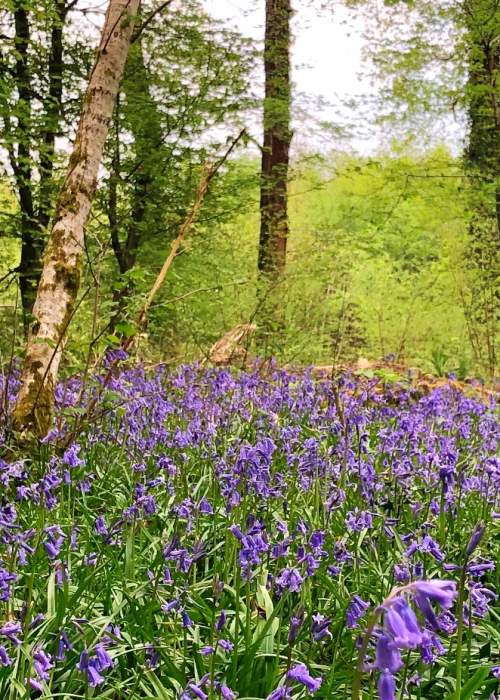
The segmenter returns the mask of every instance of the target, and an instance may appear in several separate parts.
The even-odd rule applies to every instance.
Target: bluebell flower
[[[21,634],[21,625],[17,622],[11,621],[4,624],[0,629],[0,637],[4,637],[10,640],[16,647],[21,645],[21,641],[18,636]]]
[[[283,685],[274,690],[271,694],[269,694],[266,700],[291,700],[291,689],[288,685]]]
[[[90,686],[95,687],[103,683],[105,679],[101,674],[98,665],[97,659],[89,657],[88,651],[86,649],[81,653],[79,661],[76,665],[77,670],[84,673]]]
[[[5,602],[10,599],[11,591],[11,584],[18,579],[15,573],[8,571],[0,566],[0,600]]]
[[[153,644],[148,644],[146,647],[145,660],[146,666],[151,669],[154,669],[158,667],[160,662],[160,655],[158,651]]]
[[[113,661],[102,643],[98,643],[95,648],[96,659],[99,670],[102,671],[109,669],[113,666]]]
[[[228,640],[224,639],[219,639],[218,644],[224,651],[228,652],[232,651],[234,647],[233,643]]]
[[[313,678],[310,674],[309,670],[305,664],[301,663],[294,666],[287,672],[287,679],[295,681],[305,686],[308,692],[312,694],[318,690],[322,683],[322,678]]]
[[[384,627],[392,637],[399,648],[414,649],[421,643],[421,630],[414,612],[403,597],[397,597],[391,603],[384,615]]]
[[[276,578],[276,583],[277,589],[281,592],[287,590],[290,592],[298,592],[300,591],[304,580],[298,569],[291,567],[287,567],[280,572],[280,573]]]
[[[5,646],[0,645],[0,666],[11,666],[13,662],[11,658],[9,656],[5,647]]]
[[[397,673],[402,666],[402,660],[400,652],[395,642],[391,637],[384,633],[381,633],[377,641],[376,650],[376,657],[375,664],[378,669],[382,671],[389,670],[392,674]]]
[[[378,686],[378,694],[380,700],[396,700],[396,686],[394,677],[389,670],[385,670],[379,675]]]
[[[35,671],[39,679],[45,681],[49,680],[50,676],[49,672],[54,666],[51,659],[50,655],[45,652],[42,648],[39,647],[34,649],[33,656],[34,661],[33,666]]]
[[[411,591],[417,596],[427,598],[430,602],[435,602],[445,609],[450,609],[457,595],[457,589],[455,581],[431,580],[419,581],[413,582],[410,586]]]
[[[320,613],[318,613],[312,616],[311,633],[312,637],[315,642],[319,642],[326,637],[328,638],[332,638],[332,634],[328,628],[332,621]]]
[[[227,620],[225,611],[223,610],[222,610],[216,622],[215,627],[216,631],[221,631],[223,628]]]
[[[58,650],[56,655],[56,659],[60,661],[64,660],[66,657],[66,651],[69,651],[73,649],[73,646],[69,639],[69,638],[65,630],[62,630],[60,636],[58,646]]]
[[[358,626],[358,622],[360,618],[364,615],[365,611],[369,608],[369,603],[363,601],[359,595],[355,595],[351,600],[347,609],[346,614],[347,622],[347,626],[352,629]]]

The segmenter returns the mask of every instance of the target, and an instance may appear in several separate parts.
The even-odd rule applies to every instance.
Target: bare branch
[[[156,16],[159,14],[171,4],[172,4],[173,0],[166,0],[163,3],[150,13],[150,14],[146,19],[137,29],[132,36],[131,43],[133,43],[138,40],[142,33]]]

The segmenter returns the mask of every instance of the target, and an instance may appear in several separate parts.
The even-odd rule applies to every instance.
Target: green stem
[[[463,633],[464,625],[463,612],[463,608],[465,597],[465,589],[466,575],[468,559],[466,557],[462,570],[460,578],[459,587],[457,607],[457,633],[456,656],[456,672],[455,691],[454,700],[460,700],[462,683],[462,655]]]
[[[353,681],[351,700],[360,700],[361,696],[361,681],[363,670],[363,665],[369,642],[381,612],[381,607],[377,607],[373,612],[370,617],[359,651],[355,673]]]

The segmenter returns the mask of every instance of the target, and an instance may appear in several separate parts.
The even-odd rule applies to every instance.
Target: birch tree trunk
[[[123,72],[133,31],[134,20],[138,11],[139,0],[109,0],[108,7],[96,60],[90,76],[73,151],[69,161],[68,171],[57,201],[55,214],[44,258],[42,273],[33,310],[34,320],[27,343],[26,356],[21,378],[21,387],[13,415],[15,427],[19,430],[31,430],[41,437],[47,433],[51,423],[54,401],[54,391],[64,344],[64,336],[72,316],[79,288],[81,261],[84,243],[84,232],[97,184],[97,176],[114,104]]]

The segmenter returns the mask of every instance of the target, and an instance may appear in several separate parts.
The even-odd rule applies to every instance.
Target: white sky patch
[[[374,106],[379,86],[372,83],[363,53],[365,46],[363,18],[339,4],[332,10],[317,10],[317,3],[294,0],[293,37],[292,56],[294,92],[294,151],[315,148],[322,150],[351,148],[365,154],[389,148],[396,131],[389,123],[382,126],[376,124],[377,111]],[[254,39],[262,48],[264,36],[265,0],[203,0],[205,8],[214,18],[225,21],[243,35]],[[454,152],[460,152],[463,140],[463,126],[450,115],[434,125],[434,129],[422,136],[421,146],[438,141],[448,143]],[[347,127],[342,133],[348,135],[340,135],[337,130],[342,127]],[[257,82],[262,93],[262,77]]]
[[[292,57],[294,92],[295,149],[321,145],[331,148],[351,146],[362,151],[372,150],[378,145],[372,134],[367,140],[358,133],[346,141],[324,126],[324,122],[338,128],[355,119],[355,113],[344,104],[349,100],[363,101],[364,94],[374,96],[374,89],[366,75],[362,76],[364,62],[362,54],[364,43],[362,22],[345,8],[337,7],[334,11],[322,10],[296,2],[297,10],[294,15],[292,27],[293,36]],[[262,48],[264,33],[265,0],[204,0],[205,9],[216,19],[225,21],[245,36],[253,38]]]

